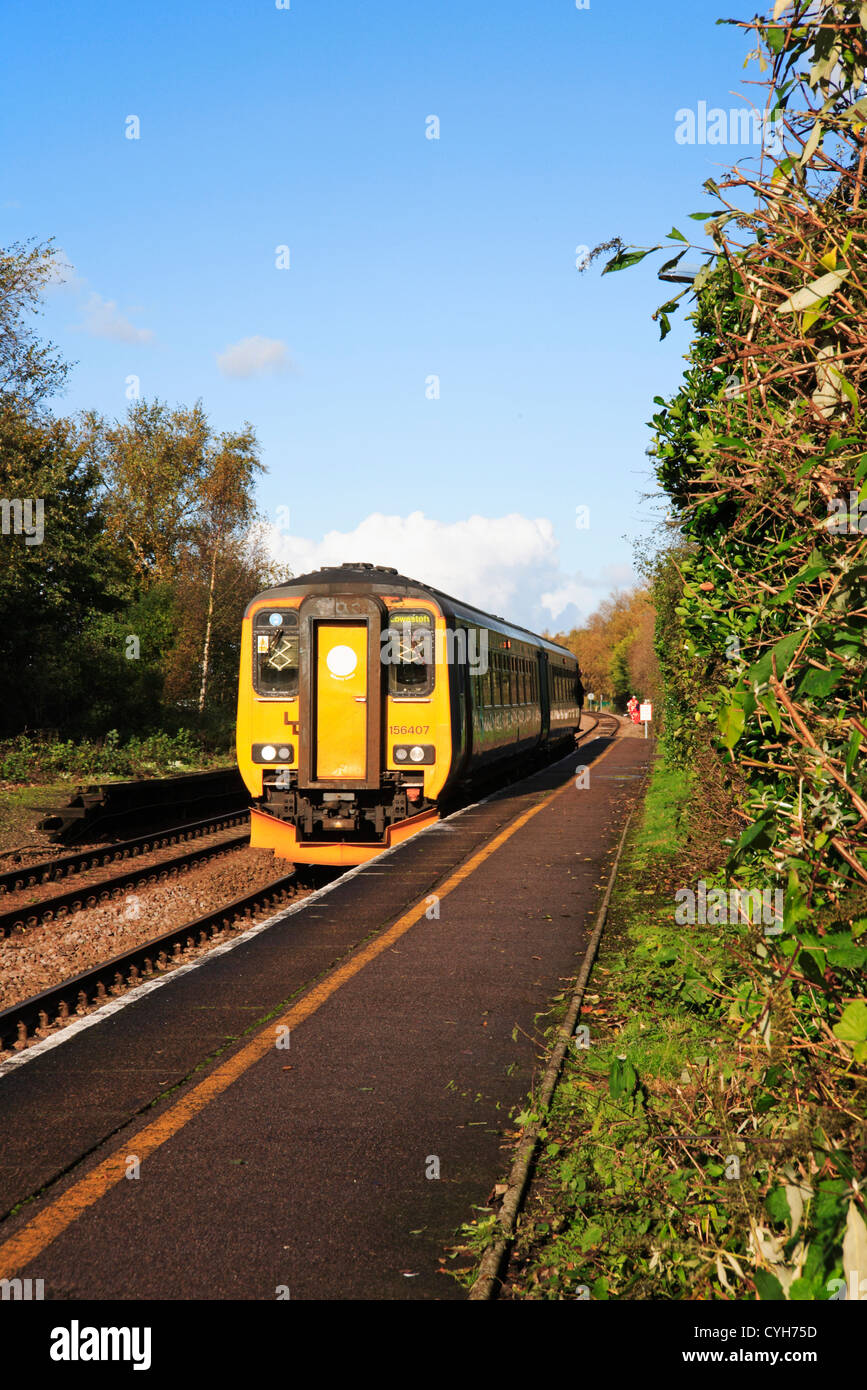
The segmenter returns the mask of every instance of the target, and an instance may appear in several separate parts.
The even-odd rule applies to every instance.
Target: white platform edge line
[[[425,835],[433,833],[451,821],[521,787],[519,782],[507,789],[501,789],[423,828],[408,840],[385,850],[374,858],[349,869],[331,883],[315,891],[298,903],[281,910],[276,914],[248,929],[231,940],[214,947],[196,960],[177,967],[159,978],[147,981],[125,992],[121,997],[70,1023],[56,1033],[25,1049],[0,1064],[0,1078],[71,1040],[83,1031],[101,1022],[154,991],[203,966],[216,957],[228,953],[257,935],[307,907],[369,868]],[[548,771],[580,753],[580,747],[543,770]]]

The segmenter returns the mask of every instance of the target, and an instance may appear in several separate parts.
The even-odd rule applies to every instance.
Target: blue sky
[[[44,330],[77,365],[58,408],[124,414],[128,376],[138,376],[142,395],[187,403],[200,398],[218,430],[254,423],[268,472],[259,489],[275,552],[296,570],[347,558],[389,563],[533,627],[570,625],[631,576],[632,541],[652,526],[647,422],[654,397],[676,388],[688,339],[681,322],[661,346],[650,314],[666,295],[655,274],[660,255],[619,276],[577,273],[575,248],[613,237],[648,246],[710,202],[700,185],[748,149],[676,143],[675,112],[705,102],[728,109],[750,100],[747,37],[714,21],[732,9],[719,0],[573,4],[574,0],[349,3],[345,0],[263,0],[51,6],[7,0],[4,17],[0,242],[53,237],[75,272],[46,302]],[[140,120],[140,139],[126,139],[127,117]],[[430,115],[440,120],[439,139],[425,138]],[[279,246],[289,247],[289,269],[275,267]],[[575,527],[578,506],[589,508],[589,527]],[[431,376],[439,377],[439,399],[426,398]]]

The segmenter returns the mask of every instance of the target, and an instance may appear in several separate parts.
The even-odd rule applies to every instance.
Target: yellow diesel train
[[[253,801],[251,843],[297,862],[346,866],[362,863],[436,819],[442,799],[493,767],[521,766],[530,755],[572,745],[579,728],[583,694],[578,663],[568,650],[383,566],[350,564],[324,568],[258,595],[247,607],[242,630],[237,733],[238,764]]]

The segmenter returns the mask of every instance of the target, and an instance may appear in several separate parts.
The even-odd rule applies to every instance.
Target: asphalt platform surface
[[[558,764],[422,833],[220,956],[212,957],[40,1055],[0,1072],[0,1272],[45,1280],[45,1299],[464,1299],[465,1293],[441,1261],[460,1224],[474,1216],[509,1166],[505,1136],[541,1065],[539,1016],[579,970],[616,844],[650,765],[652,741],[598,737]],[[97,1200],[84,1201],[27,1262],[10,1269],[2,1251],[72,1204],[107,1156],[136,1156],[136,1135],[162,1117],[172,1118],[196,1087],[299,1004],[420,902],[426,913],[324,998],[278,1045],[272,1044],[142,1160],[138,1176],[113,1182]],[[500,846],[481,853],[523,813],[546,803]],[[437,891],[474,856],[481,861],[443,895]],[[578,765],[589,767],[589,786],[574,785]]]

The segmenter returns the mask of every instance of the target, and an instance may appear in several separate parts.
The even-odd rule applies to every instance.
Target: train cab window
[[[389,632],[391,640],[384,650],[388,655],[389,677],[389,694],[393,697],[412,698],[430,695],[434,685],[434,636],[433,619],[427,614],[398,612],[389,613]]]
[[[253,634],[254,688],[259,695],[270,697],[294,698],[298,692],[299,656],[298,616],[295,611],[264,609],[256,614],[253,621]]]

